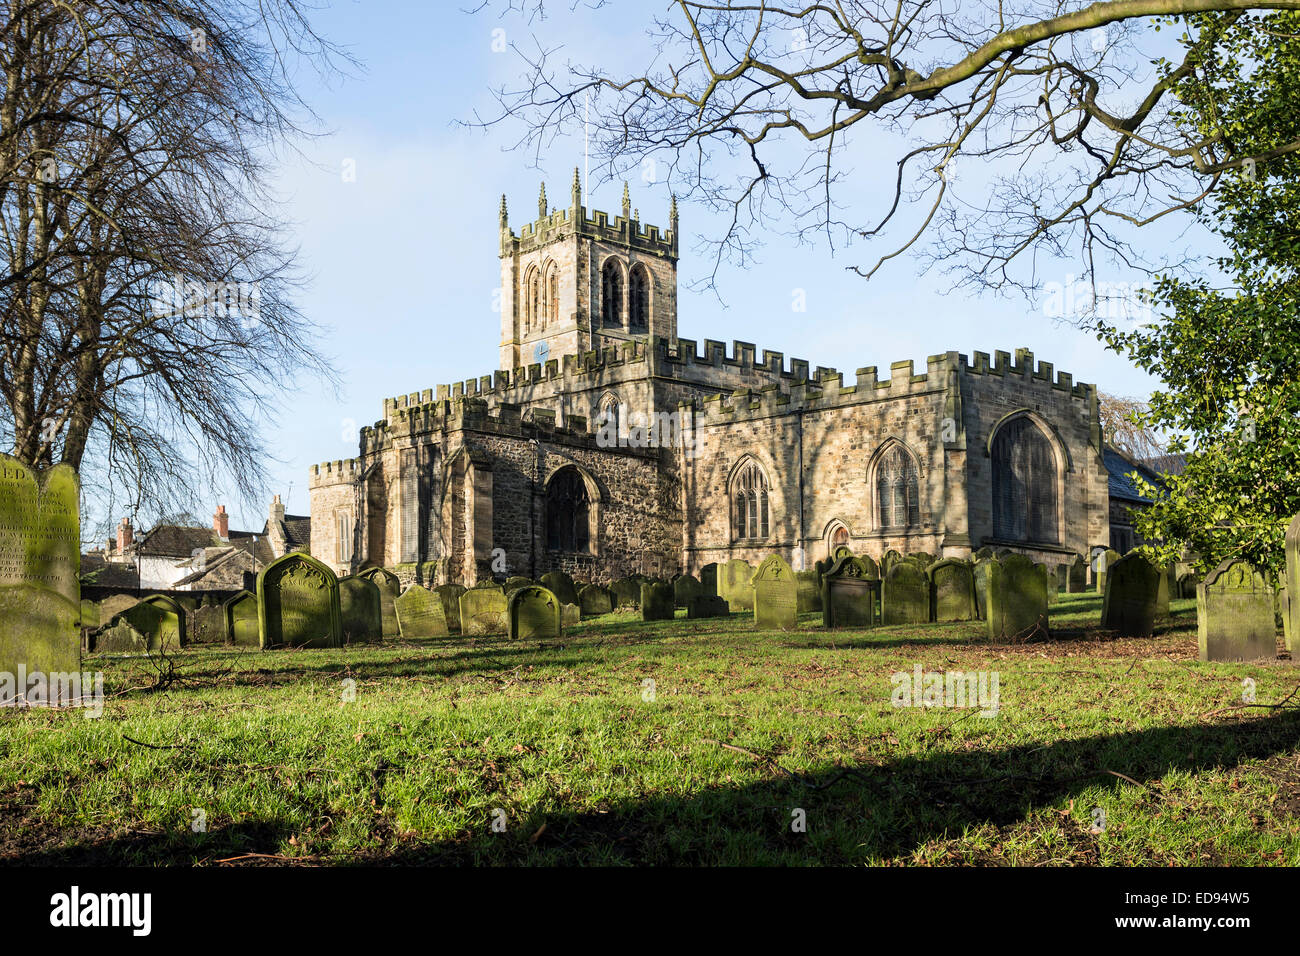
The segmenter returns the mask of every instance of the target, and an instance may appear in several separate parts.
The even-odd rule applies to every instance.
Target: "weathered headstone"
[[[508,629],[508,610],[507,599],[502,588],[494,585],[481,585],[461,593],[459,600],[459,614],[462,634],[466,636],[505,634]]]
[[[641,589],[640,606],[642,621],[665,620],[672,620],[675,616],[675,600],[673,588],[671,584],[656,582],[642,583]]]
[[[930,620],[929,580],[925,570],[916,562],[900,560],[892,564],[883,581],[882,588],[882,621],[885,626],[924,623]]]
[[[1265,659],[1271,660],[1276,657],[1276,635],[1272,591],[1261,573],[1246,561],[1228,559],[1224,561],[1207,576],[1197,589],[1198,644],[1200,661],[1245,661]]]
[[[608,589],[598,584],[591,584],[580,589],[578,594],[581,613],[583,617],[593,617],[612,613],[614,606],[614,594]]]
[[[462,633],[460,617],[460,597],[465,593],[466,589],[462,584],[447,584],[432,588],[433,593],[438,595],[443,604],[445,618],[450,632],[456,634]]]
[[[507,597],[520,588],[537,584],[529,578],[521,576],[513,576],[506,579],[503,586]]]
[[[901,553],[894,549],[889,549],[883,554],[879,564],[879,569],[883,580],[891,568],[903,559]]]
[[[847,556],[853,556],[852,549],[847,545],[839,545],[834,548],[830,557],[831,559],[830,564],[833,565],[835,561]]]
[[[988,595],[989,585],[992,573],[992,565],[998,561],[997,557],[988,556],[976,559],[972,568],[973,573],[978,619],[987,620]]]
[[[256,596],[251,592],[244,590],[231,597],[222,605],[226,620],[228,640],[236,646],[256,647],[260,646],[260,636]]]
[[[1039,572],[1043,578],[1044,590],[1049,605],[1057,602],[1057,590],[1055,584],[1055,577],[1049,567],[1045,564],[1036,562]]]
[[[639,606],[640,598],[641,583],[636,577],[625,577],[614,581],[613,589],[617,608],[634,608]]]
[[[976,620],[978,615],[973,568],[968,561],[950,558],[936,562],[926,571],[931,583],[932,603],[932,620],[939,622]]]
[[[1293,655],[1293,660],[1300,656],[1300,647],[1293,646],[1300,632],[1300,515],[1296,515],[1290,522],[1284,537],[1285,575],[1284,582],[1288,595],[1295,597],[1288,602],[1287,612],[1290,623],[1286,631],[1288,635],[1286,646]],[[1192,578],[1189,570],[1188,579]],[[1183,592],[1182,597],[1188,596]]]
[[[1148,560],[1138,553],[1129,553],[1107,568],[1100,626],[1117,630],[1117,636],[1146,638],[1153,635],[1156,616],[1160,583],[1164,575]]]
[[[729,606],[733,612],[744,610],[752,610],[754,606],[754,597],[751,584],[754,569],[745,561],[734,559],[726,562],[719,567],[718,586],[719,595],[728,601]]]
[[[692,598],[687,610],[687,618],[692,619],[727,617],[731,614],[729,605],[725,599],[714,595],[700,594]]]
[[[678,607],[688,607],[691,599],[696,596],[705,593],[702,583],[689,574],[682,574],[673,579],[675,602]]]
[[[1099,553],[1094,560],[1094,577],[1097,592],[1103,594],[1105,589],[1105,579],[1109,568],[1119,560],[1120,554],[1111,548]]]
[[[797,587],[797,613],[822,612],[822,603],[820,577],[816,571],[797,571],[795,575]]]
[[[1022,641],[1049,634],[1047,599],[1044,576],[1032,560],[1023,555],[1013,553],[998,562],[991,562],[988,571],[987,616],[989,637],[994,640],[1013,639]]]
[[[1084,593],[1087,589],[1087,575],[1088,567],[1086,559],[1077,553],[1066,567],[1066,585],[1065,589],[1067,593]]]
[[[305,647],[341,647],[341,618],[337,578],[329,567],[302,552],[292,552],[270,563],[257,576],[257,591],[262,648],[282,646]]]
[[[400,579],[395,574],[382,567],[373,567],[360,572],[358,576],[373,582],[379,588],[381,621],[380,637],[397,637],[400,633],[396,615],[395,602],[401,591]]]
[[[1173,577],[1173,568],[1171,564],[1161,569],[1157,593],[1156,608],[1156,620],[1164,620],[1170,618],[1170,602],[1172,593],[1176,586],[1176,581]]]
[[[797,609],[798,601],[797,586],[792,569],[780,556],[773,554],[763,560],[753,574],[751,581],[753,593],[755,627],[767,629],[793,629],[797,623]]]
[[[541,576],[540,585],[552,592],[558,600],[564,603],[579,604],[577,589],[571,576],[562,571],[552,571]]]
[[[871,575],[866,560],[849,554],[836,560],[822,575],[822,604],[823,626],[828,627],[873,627],[877,624],[876,607],[876,592],[879,587],[879,580]]]
[[[703,566],[700,571],[699,579],[703,588],[703,593],[714,596],[718,596],[718,565],[715,563],[710,563]]]
[[[918,561],[924,568],[928,569],[935,561],[934,557],[931,553],[923,551],[910,553],[908,557]]]
[[[151,594],[141,599],[137,604],[123,612],[119,617],[129,621],[147,640],[150,651],[164,650],[173,652],[188,643],[186,610],[176,601],[167,595]],[[157,609],[157,614],[145,614],[147,608]]]
[[[561,606],[561,623],[563,629],[581,623],[581,611],[578,605],[565,604]]]
[[[220,605],[200,605],[191,615],[187,633],[188,641],[192,643],[223,644],[228,642],[228,638],[224,612]]]
[[[536,585],[529,585],[515,590],[510,596],[508,606],[508,636],[512,639],[530,639],[559,637],[561,632],[561,608],[556,596],[546,588]],[[596,586],[588,585],[584,590]]]
[[[80,673],[80,534],[78,479],[75,471],[66,464],[57,465],[42,474],[8,454],[0,454],[0,672],[52,675]],[[14,694],[25,697],[27,688],[14,688]]]
[[[369,640],[382,637],[382,600],[380,588],[372,579],[355,576],[348,576],[338,580],[340,607],[340,616],[343,639],[345,643]]]

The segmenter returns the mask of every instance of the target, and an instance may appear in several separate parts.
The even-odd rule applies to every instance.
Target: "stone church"
[[[625,187],[620,216],[585,208],[576,170],[568,208],[551,208],[543,186],[534,220],[512,229],[504,196],[500,207],[501,325],[499,368],[493,374],[383,400],[383,418],[361,431],[358,456],[310,468],[311,553],[343,574],[379,564],[427,584],[539,575],[557,569],[600,582],[637,572],[663,576],[738,557],[755,563],[773,552],[802,569],[842,544],[878,559],[887,549],[962,557],[983,546],[1012,549],[1054,566],[1109,542],[1108,486],[1096,389],[1022,351],[932,354],[919,370],[910,360],[845,373],[746,344],[680,338],[677,313],[678,211],[673,202],[666,229],[642,223]]]

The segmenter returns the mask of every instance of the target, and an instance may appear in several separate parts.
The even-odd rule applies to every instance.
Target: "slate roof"
[[[1152,499],[1141,494],[1129,476],[1132,472],[1137,472],[1146,480],[1157,485],[1161,483],[1161,474],[1144,464],[1132,459],[1107,444],[1103,452],[1104,463],[1108,473],[1108,486],[1110,498],[1149,504]]]
[[[137,552],[143,555],[189,557],[195,550],[219,545],[220,541],[211,528],[199,527],[185,527],[173,525],[159,525],[141,535],[135,545]]]
[[[101,553],[88,553],[81,556],[80,574],[83,579],[93,574],[93,586],[132,588],[138,587],[139,577],[134,563],[114,562],[107,561]]]

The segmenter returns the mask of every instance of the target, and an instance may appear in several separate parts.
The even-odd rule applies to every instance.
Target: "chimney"
[[[224,541],[229,540],[229,519],[224,505],[219,505],[216,512],[213,517],[213,528],[219,538]]]
[[[273,499],[270,509],[270,513],[267,531],[267,541],[273,555],[278,558],[284,555],[288,550],[284,532],[285,508],[278,493]]]
[[[285,508],[278,493],[273,498],[270,511],[270,517],[272,522],[283,521],[285,516]]]
[[[114,551],[116,540],[115,538],[109,538],[106,543],[105,552],[106,555],[112,555]]]
[[[117,551],[124,553],[133,546],[133,530],[129,518],[122,518],[117,530]]]

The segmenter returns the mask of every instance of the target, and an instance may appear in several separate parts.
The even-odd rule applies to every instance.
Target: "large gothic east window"
[[[751,460],[741,468],[733,480],[732,497],[734,510],[733,515],[733,528],[737,540],[765,538],[770,534],[769,497],[769,485],[766,477],[757,463]]]
[[[1055,455],[1047,437],[1030,418],[1023,416],[1012,420],[999,429],[992,443],[993,536],[998,540],[1056,543],[1060,540],[1058,517],[1058,468]]]
[[[614,258],[607,260],[602,270],[602,326],[609,328],[622,327],[623,281],[621,267]]]
[[[586,484],[579,472],[573,467],[567,467],[557,472],[547,487],[546,509],[547,547],[551,552],[582,553],[589,552],[591,540],[590,525],[591,504]]]
[[[918,526],[920,521],[918,469],[912,457],[902,446],[896,445],[885,454],[877,467],[877,480],[878,526],[883,530],[905,529]]]

